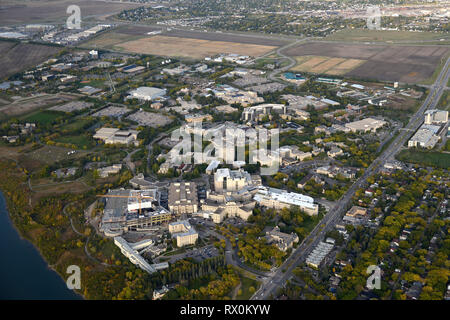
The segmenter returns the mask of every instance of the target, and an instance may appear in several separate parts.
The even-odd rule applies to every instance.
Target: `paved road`
[[[289,61],[289,64],[281,68],[277,69],[273,71],[269,74],[268,78],[273,81],[282,81],[276,77],[282,72],[286,71],[293,67],[296,63],[295,59],[282,53],[282,51],[286,49],[296,45],[302,42],[306,42],[311,38],[303,38],[288,44],[277,49],[276,51],[277,55]]]
[[[308,255],[323,238],[326,233],[333,228],[340,220],[343,213],[347,210],[351,203],[351,199],[357,190],[366,184],[368,178],[373,174],[377,172],[384,163],[394,158],[409,138],[419,127],[423,121],[423,115],[426,110],[435,108],[440,99],[442,94],[446,87],[450,76],[449,66],[450,62],[450,57],[441,71],[434,84],[431,86],[429,94],[419,109],[411,118],[405,130],[401,130],[395,139],[375,160],[365,171],[363,175],[353,184],[342,198],[336,203],[335,207],[328,212],[321,221],[296,249],[286,261],[270,276],[270,280],[266,281],[255,293],[251,298],[253,300],[267,299],[274,295],[279,287],[284,285],[286,281],[291,275],[293,270],[297,265],[305,260]]]

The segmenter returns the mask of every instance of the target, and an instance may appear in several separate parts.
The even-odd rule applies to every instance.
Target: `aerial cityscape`
[[[262,1],[238,0],[5,0],[0,2],[0,224],[2,265],[0,271],[0,300],[153,300],[152,306],[164,300],[209,300],[251,304],[254,309],[239,314],[269,314],[270,304],[293,300],[450,300],[450,0],[417,0],[266,0]],[[233,311],[221,303],[212,308],[183,304],[175,314],[216,317]]]

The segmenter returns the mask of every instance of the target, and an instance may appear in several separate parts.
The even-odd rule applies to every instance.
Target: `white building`
[[[114,237],[114,242],[120,249],[123,255],[127,257],[132,263],[138,266],[145,271],[149,273],[153,273],[157,270],[151,265],[138,253],[137,249],[133,248],[131,244],[126,241],[126,240],[119,236],[118,237]]]
[[[326,242],[320,242],[316,247],[309,255],[306,260],[306,263],[310,266],[315,267],[313,268],[318,268],[323,260],[328,254],[333,249],[334,245]]]
[[[382,127],[388,123],[385,121],[371,118],[368,118],[348,123],[345,124],[345,127],[349,129],[353,132],[374,132],[378,129]]]
[[[291,206],[298,206],[301,210],[305,211],[309,215],[318,215],[318,205],[314,203],[314,198],[298,193],[288,192],[284,190],[272,188],[264,187],[259,187],[258,192],[254,195],[253,199],[263,206],[276,209],[288,208]]]
[[[117,128],[100,128],[92,138],[97,139],[103,140],[107,144],[130,144],[139,145],[139,141],[137,139],[138,131],[134,130],[121,130]]]
[[[428,125],[435,124],[439,124],[446,123],[448,120],[448,111],[441,110],[435,109],[431,109],[433,110],[429,110],[425,111],[425,114],[424,123]]]
[[[162,99],[166,94],[166,89],[162,89],[153,87],[140,87],[136,89],[131,91],[130,90],[130,94],[127,98],[127,99],[131,99],[135,98],[139,100],[148,101],[156,100],[158,99]]]
[[[251,175],[247,172],[241,169],[237,170],[231,170],[227,168],[223,168],[217,170],[214,176],[214,184],[216,192],[234,192],[238,191],[251,184],[252,180]]]
[[[437,134],[441,126],[429,125],[424,123],[408,142],[408,147],[419,147],[431,149],[436,145],[440,138]]]

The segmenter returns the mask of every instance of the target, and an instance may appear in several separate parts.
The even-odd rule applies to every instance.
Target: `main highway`
[[[344,212],[348,209],[351,204],[351,200],[356,191],[367,183],[367,179],[374,174],[388,161],[392,160],[395,156],[403,147],[409,137],[419,128],[423,121],[425,111],[436,107],[448,82],[450,74],[449,66],[450,62],[449,57],[434,83],[430,88],[429,94],[415,114],[411,117],[409,122],[406,127],[399,131],[399,133],[386,149],[376,158],[363,174],[349,189],[330,211],[326,214],[322,220],[311,232],[284,262],[280,267],[266,277],[260,287],[251,298],[251,300],[260,300],[269,299],[275,295],[277,290],[290,278],[295,267],[305,260],[308,255],[324,237],[327,232],[333,229],[335,225],[339,222]]]

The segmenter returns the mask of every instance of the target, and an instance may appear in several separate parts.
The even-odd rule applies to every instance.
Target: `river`
[[[42,257],[39,252],[31,243],[20,236],[10,220],[6,205],[6,200],[0,191],[0,296],[0,300],[10,299],[45,300],[69,300],[82,299],[75,292],[67,288],[65,282],[56,272],[49,268],[47,263]]]

